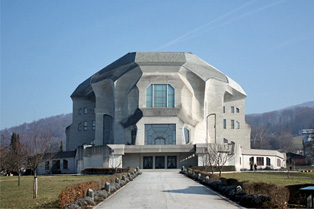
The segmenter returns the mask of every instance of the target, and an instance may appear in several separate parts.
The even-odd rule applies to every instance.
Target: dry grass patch
[[[38,176],[38,199],[32,199],[33,195],[32,191],[33,185],[33,176],[21,176],[21,185],[19,188],[17,185],[17,176],[6,177],[0,176],[0,193],[1,199],[0,204],[0,208],[58,208],[58,197],[61,191],[66,188],[66,186],[101,178],[105,178],[109,176],[81,176],[62,175],[58,176]]]

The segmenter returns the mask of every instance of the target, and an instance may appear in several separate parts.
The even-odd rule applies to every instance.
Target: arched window
[[[174,89],[171,85],[167,84],[151,84],[146,90],[146,107],[174,107],[174,99],[175,93]]]
[[[190,141],[190,134],[188,129],[186,128],[184,128],[184,131],[185,141],[187,145]]]
[[[165,145],[165,138],[161,137],[157,137],[156,139],[155,137],[154,144],[157,145]]]

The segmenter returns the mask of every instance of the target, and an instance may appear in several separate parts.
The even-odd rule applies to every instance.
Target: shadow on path
[[[205,186],[191,186],[185,189],[171,190],[165,190],[161,192],[175,193],[190,194],[209,195],[216,195],[203,187]]]

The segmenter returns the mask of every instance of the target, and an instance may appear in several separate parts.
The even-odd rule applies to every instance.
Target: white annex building
[[[285,155],[277,151],[250,149],[250,127],[245,121],[245,104],[246,94],[240,85],[227,76],[192,53],[145,53],[133,52],[127,54],[90,77],[78,86],[71,96],[73,103],[73,122],[66,130],[67,139],[66,144],[67,151],[76,151],[75,158],[75,172],[79,173],[83,169],[89,167],[138,167],[142,169],[165,169],[187,167],[203,164],[204,149],[211,144],[224,144],[229,147],[233,156],[227,164],[236,166],[236,170],[250,169],[250,164],[257,164],[258,168],[263,168],[267,166],[277,169],[285,166]]]

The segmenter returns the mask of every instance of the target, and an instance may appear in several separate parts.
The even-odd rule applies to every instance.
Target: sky
[[[51,116],[72,112],[72,101],[70,96],[79,84],[98,71],[129,52],[191,52],[215,67],[240,84],[247,94],[246,105],[246,113],[262,113],[314,100],[314,0],[308,0],[185,0],[129,0],[92,0],[1,0],[1,66],[0,129],[7,128]]]

